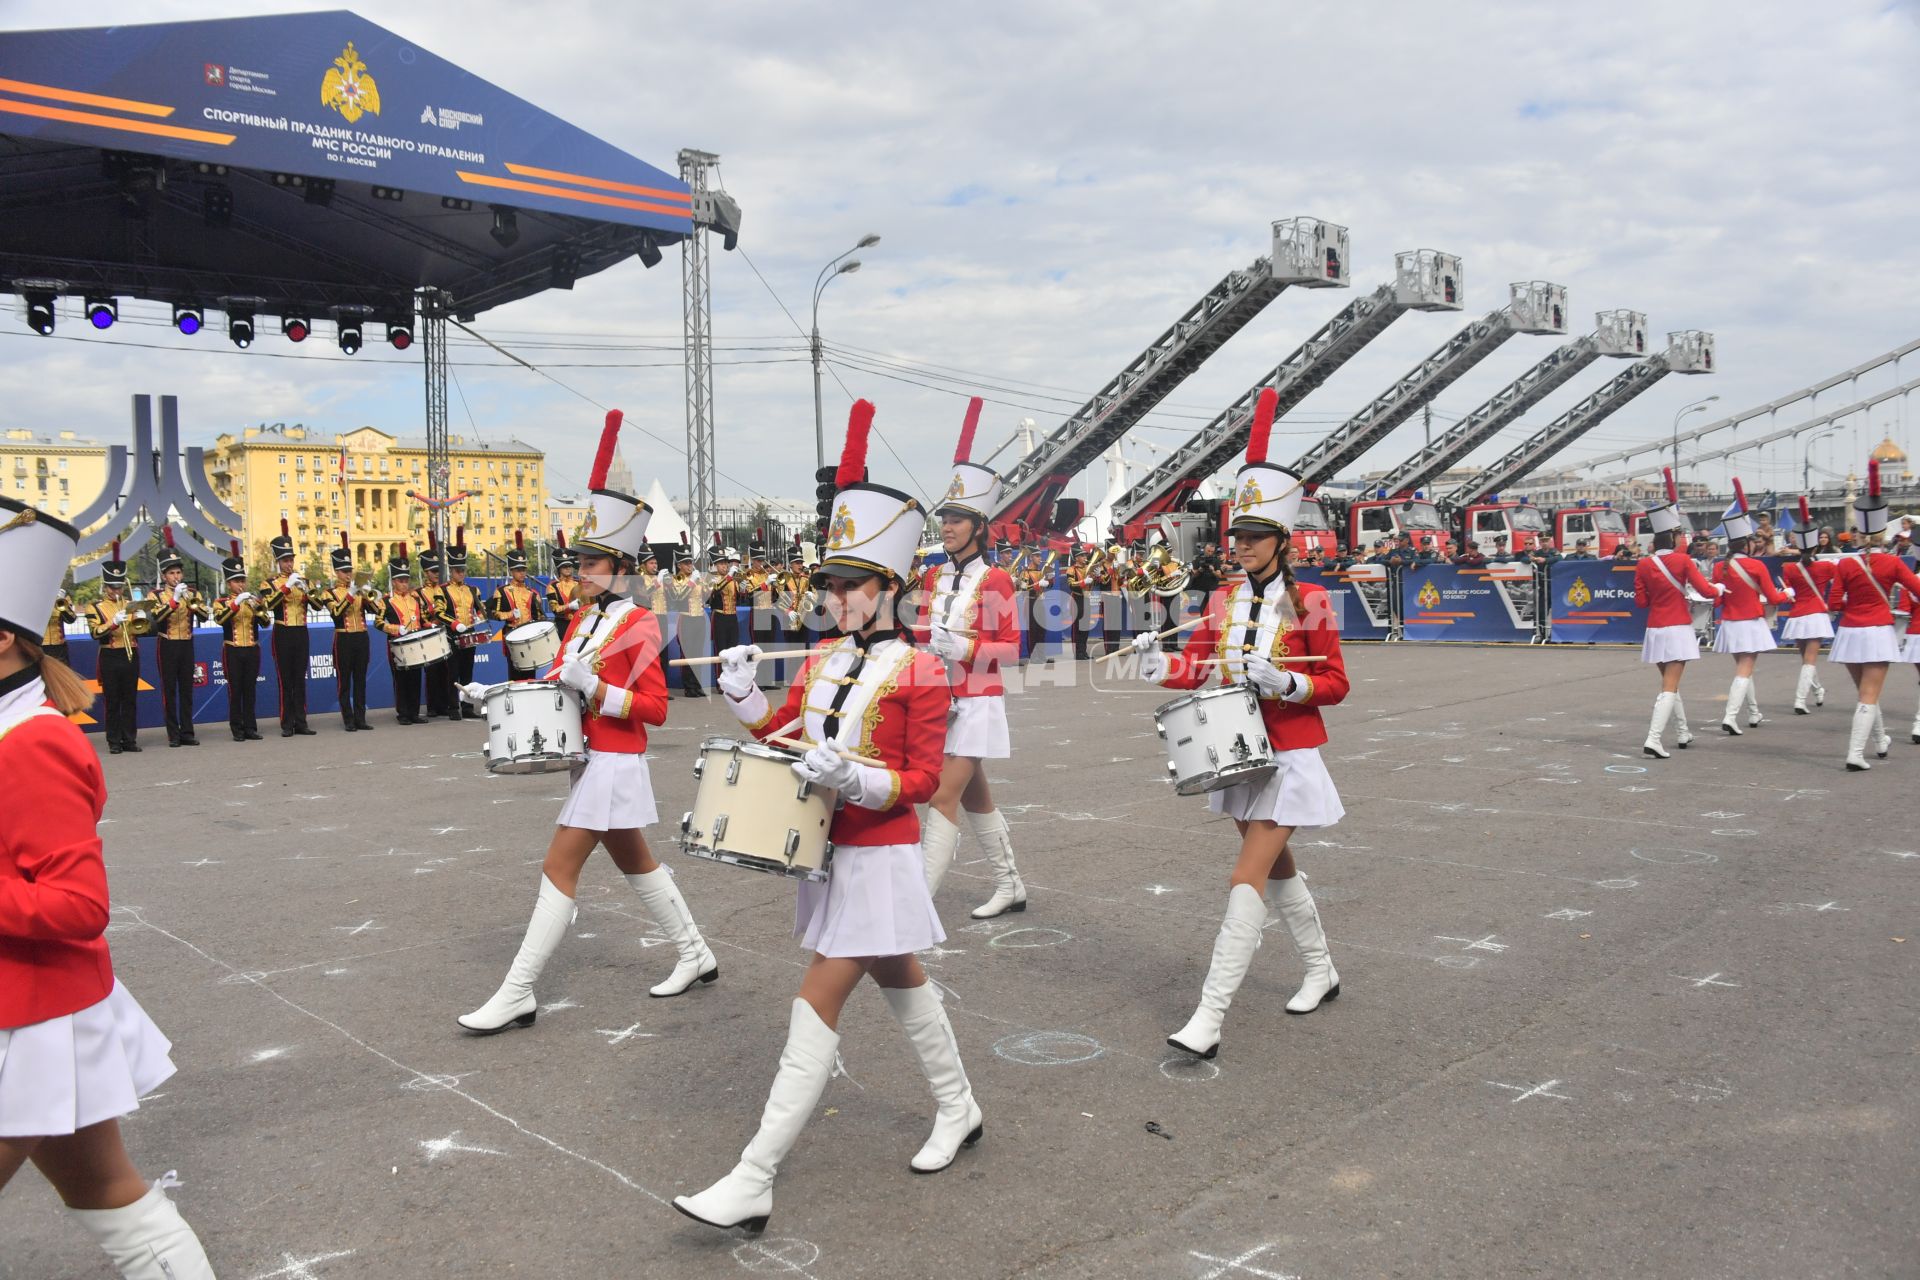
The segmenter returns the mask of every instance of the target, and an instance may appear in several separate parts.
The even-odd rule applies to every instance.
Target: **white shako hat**
[[[905,583],[926,522],[924,508],[909,493],[864,481],[867,440],[876,409],[869,401],[857,400],[852,408],[843,452],[835,478],[836,492],[832,502],[825,553],[813,577],[817,587],[828,578],[858,578],[878,573]]]
[[[574,548],[639,560],[652,510],[644,500],[606,488],[606,479],[614,454],[623,415],[618,409],[607,412],[599,447],[589,479],[589,513],[575,534]]]
[[[1277,405],[1277,391],[1269,386],[1260,392],[1255,408],[1245,463],[1237,474],[1228,533],[1257,533],[1290,532],[1303,501],[1303,488],[1298,477],[1283,468],[1266,462],[1272,425]]]
[[[1648,509],[1647,514],[1650,528],[1656,533],[1674,531],[1691,532],[1686,515],[1680,508],[1677,486],[1671,468],[1663,468],[1663,479],[1668,499],[1665,505]]]
[[[1853,505],[1855,529],[1861,534],[1869,536],[1884,532],[1889,521],[1887,500],[1881,494],[1880,459],[1870,457],[1868,465],[1868,491],[1856,499]]]
[[[1001,477],[989,468],[970,462],[970,456],[983,403],[979,396],[969,401],[954,459],[954,473],[935,514],[941,517],[951,512],[980,518],[984,523],[998,506],[1002,487]]]
[[[1798,501],[1797,527],[1788,534],[1789,543],[1797,549],[1810,550],[1817,548],[1819,541],[1819,529],[1813,524],[1808,498],[1803,494]]]
[[[1722,516],[1722,524],[1726,537],[1730,539],[1741,539],[1751,537],[1755,531],[1756,525],[1749,512],[1742,482],[1735,476],[1732,480],[1735,497],[1735,512]]]
[[[47,625],[63,579],[77,549],[79,533],[73,526],[9,498],[0,497],[0,627],[38,641]]]

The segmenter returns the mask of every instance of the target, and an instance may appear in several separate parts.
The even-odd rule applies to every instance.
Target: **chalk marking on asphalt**
[[[1723,974],[1717,971],[1704,977],[1693,978],[1682,975],[1673,975],[1674,977],[1687,981],[1696,989],[1708,986],[1713,986],[1727,988],[1736,988],[1742,985],[1738,983],[1721,981]]]
[[[1531,1085],[1514,1085],[1489,1080],[1484,1082],[1493,1087],[1513,1091],[1517,1095],[1509,1101],[1514,1104],[1536,1097],[1541,1097],[1562,1100],[1572,1100],[1569,1096],[1551,1091],[1554,1087],[1565,1083],[1557,1078],[1542,1083]]]
[[[1190,1256],[1200,1261],[1217,1265],[1201,1276],[1199,1280],[1222,1280],[1230,1275],[1241,1275],[1260,1278],[1260,1280],[1301,1280],[1301,1276],[1268,1270],[1251,1265],[1252,1261],[1278,1246],[1276,1242],[1261,1245],[1234,1258],[1223,1258],[1195,1250],[1189,1250]]]
[[[461,1130],[455,1129],[444,1139],[421,1140],[418,1145],[424,1150],[428,1164],[434,1163],[446,1155],[457,1153],[485,1154],[503,1157],[506,1153],[495,1149],[458,1143]]]
[[[297,1258],[290,1252],[283,1251],[280,1256],[282,1264],[279,1269],[258,1274],[253,1280],[320,1280],[318,1273],[311,1269],[318,1264],[352,1256],[357,1251],[349,1249],[316,1255],[306,1258]]]

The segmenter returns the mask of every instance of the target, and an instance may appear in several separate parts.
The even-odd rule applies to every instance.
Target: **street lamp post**
[[[1810,492],[1810,463],[1812,446],[1820,440],[1832,436],[1845,428],[1841,424],[1836,424],[1815,432],[1807,439],[1803,453],[1803,491]]]
[[[881,242],[877,233],[867,233],[861,237],[854,247],[830,260],[817,276],[813,293],[810,344],[815,405],[816,471],[824,467],[825,463],[822,393],[822,346],[818,322],[819,302],[826,285],[838,276],[856,271],[862,266],[858,259],[848,260],[853,253]]]
[[[1679,424],[1682,418],[1690,414],[1703,411],[1707,404],[1717,401],[1720,397],[1716,394],[1707,397],[1684,407],[1677,412],[1673,420],[1671,452],[1672,456],[1672,466],[1677,484],[1680,467],[1679,442]]]

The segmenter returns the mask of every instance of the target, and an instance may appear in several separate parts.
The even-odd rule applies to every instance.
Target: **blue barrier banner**
[[[1562,560],[1551,566],[1549,576],[1550,641],[1558,643],[1603,643],[1640,644],[1645,635],[1646,613],[1634,604],[1634,562]]]
[[[1328,569],[1300,566],[1294,570],[1298,582],[1320,585],[1327,591],[1335,620],[1343,640],[1387,640],[1392,629],[1391,586],[1387,565],[1355,564],[1343,569]]]
[[[1409,641],[1501,642],[1530,642],[1535,638],[1535,577],[1531,565],[1503,563],[1474,568],[1442,564],[1408,567],[1401,572],[1402,636]]]

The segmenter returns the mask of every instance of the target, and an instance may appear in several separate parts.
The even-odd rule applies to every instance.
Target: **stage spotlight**
[[[254,315],[250,312],[230,312],[228,329],[230,340],[238,347],[244,349],[250,346],[255,336]]]
[[[117,319],[117,309],[114,299],[94,296],[85,299],[85,311],[90,324],[98,330],[105,330],[111,327]]]
[[[663,256],[651,232],[643,231],[641,235],[637,255],[645,268],[650,269],[656,266],[662,261]]]
[[[283,333],[291,342],[299,343],[305,340],[311,329],[309,321],[304,317],[293,315],[283,317]]]
[[[406,350],[412,345],[413,337],[411,325],[406,323],[388,323],[387,328],[387,341],[397,350]]]
[[[55,328],[55,294],[43,293],[26,293],[27,323],[33,331],[43,336],[51,335]]]
[[[471,200],[459,197],[443,196],[441,200],[442,209],[457,211],[470,211],[474,205]]]
[[[495,205],[492,210],[493,215],[490,236],[503,248],[510,248],[516,243],[519,237],[516,211],[511,208]]]
[[[346,355],[355,355],[361,349],[363,338],[362,322],[357,318],[342,318],[337,321],[338,338],[339,346]]]
[[[314,178],[307,181],[304,196],[306,203],[324,208],[330,206],[335,190],[335,181],[330,179]]]
[[[190,305],[175,305],[173,309],[173,324],[181,334],[192,337],[200,331],[204,323],[202,308]]]

